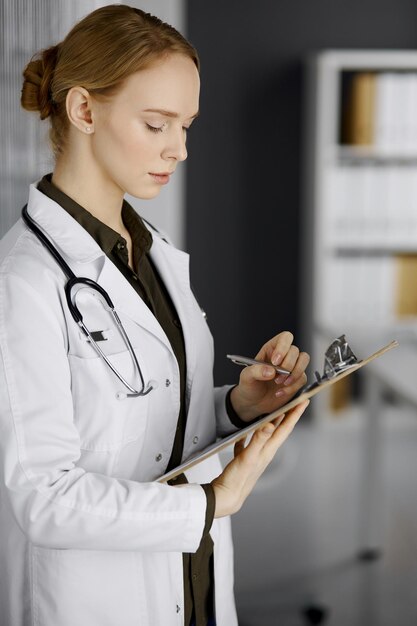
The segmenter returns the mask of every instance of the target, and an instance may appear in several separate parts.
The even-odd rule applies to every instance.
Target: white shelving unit
[[[311,351],[313,369],[321,369],[324,349],[336,335],[344,333],[353,344],[355,337],[395,338],[416,332],[417,324],[417,51],[329,51],[316,53],[308,62],[305,135],[307,139],[304,184],[303,249],[303,275],[302,289],[304,345]]]

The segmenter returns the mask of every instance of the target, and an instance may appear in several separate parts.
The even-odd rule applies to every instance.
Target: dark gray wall
[[[417,48],[417,0],[211,0],[188,0],[188,36],[198,49],[202,63],[201,117],[190,132],[187,193],[187,246],[191,253],[191,272],[194,289],[208,316],[209,323],[216,340],[216,380],[218,384],[233,381],[237,373],[236,366],[227,363],[224,355],[228,352],[253,355],[263,341],[282,329],[290,329],[299,335],[299,290],[301,151],[302,88],[303,60],[310,51],[326,48]]]

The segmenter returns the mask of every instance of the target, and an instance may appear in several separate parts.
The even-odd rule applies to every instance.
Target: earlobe
[[[85,88],[76,86],[70,89],[68,92],[66,100],[66,108],[68,119],[76,128],[82,132],[91,134],[93,130],[92,125],[91,99],[89,93]]]

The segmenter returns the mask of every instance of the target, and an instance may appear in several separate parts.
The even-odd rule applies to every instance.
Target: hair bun
[[[57,60],[59,46],[55,45],[42,51],[39,58],[33,58],[28,64],[23,72],[24,79],[21,97],[21,105],[27,110],[40,112],[40,117],[42,120],[46,118],[51,114],[53,107],[53,102],[51,92],[51,83]]]

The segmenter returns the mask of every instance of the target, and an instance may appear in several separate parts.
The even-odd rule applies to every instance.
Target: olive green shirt
[[[122,220],[132,239],[133,269],[128,264],[127,242],[122,236],[100,221],[89,212],[60,190],[51,182],[52,174],[43,177],[38,185],[38,189],[61,206],[89,233],[136,291],[158,320],[169,340],[179,365],[181,402],[175,438],[170,459],[167,468],[167,472],[181,463],[182,458],[187,415],[185,397],[186,365],[185,345],[180,321],[173,303],[165,286],[149,254],[152,244],[152,235],[134,209],[124,200],[122,207]],[[213,487],[209,484],[202,485],[207,497],[206,522],[200,546],[195,554],[183,554],[185,625],[192,623],[196,626],[205,626],[214,613],[213,554],[213,543],[209,534],[214,515],[215,499]],[[169,484],[178,484],[187,482],[184,473]]]

